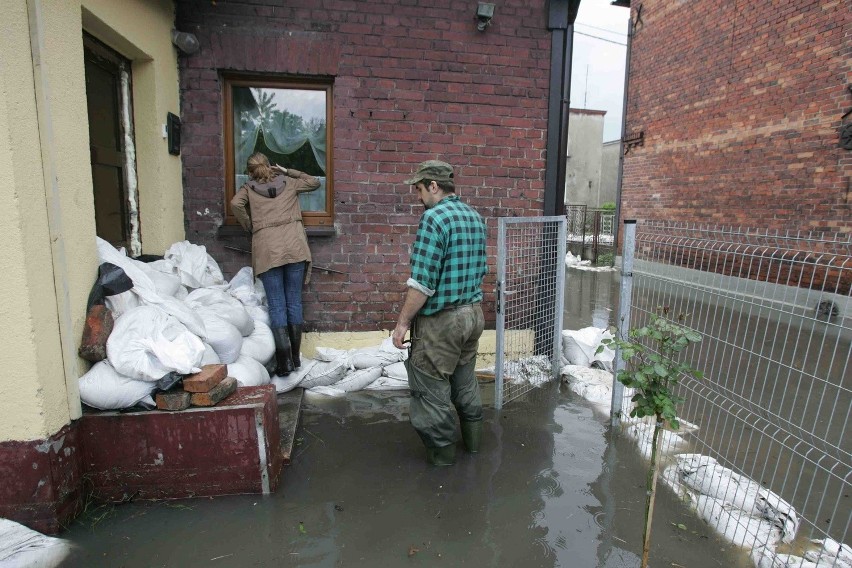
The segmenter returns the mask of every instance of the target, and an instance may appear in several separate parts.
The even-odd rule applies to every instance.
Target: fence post
[[[633,265],[635,250],[636,226],[636,220],[624,220],[624,241],[622,251],[622,268],[621,273],[619,307],[617,321],[617,333],[621,339],[627,340],[630,323],[630,312],[632,300],[633,280]],[[615,353],[611,408],[611,426],[618,426],[620,419],[623,400],[623,386],[617,379],[618,373],[625,368],[625,363],[621,358],[620,350],[616,348]]]

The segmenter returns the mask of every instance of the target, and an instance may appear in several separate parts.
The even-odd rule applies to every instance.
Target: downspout
[[[627,126],[627,116],[631,54],[632,40],[634,27],[632,14],[629,19],[625,66],[621,135],[619,150],[619,156],[616,193],[615,225],[613,249],[616,255],[619,247],[619,238],[621,225],[620,218],[621,212],[622,182],[625,150],[624,141],[626,136]]]
[[[548,28],[552,33],[547,136],[547,158],[545,175],[544,216],[564,215],[564,199],[566,172],[572,60],[574,24],[581,0],[550,0],[548,7]]]

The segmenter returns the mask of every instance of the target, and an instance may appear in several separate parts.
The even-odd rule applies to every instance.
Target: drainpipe
[[[564,199],[567,157],[568,129],[570,101],[571,73],[574,25],[581,0],[550,0],[548,6],[548,28],[552,33],[550,80],[548,111],[546,177],[543,214],[547,216],[564,214]]]
[[[634,27],[632,14],[629,19],[627,45],[626,52],[622,118],[619,161],[618,166],[616,196],[615,223],[615,232],[613,246],[613,252],[617,255],[619,243],[621,206],[623,169],[624,159],[624,141],[626,136],[627,124],[627,114],[629,87],[629,82],[631,55],[632,40]]]

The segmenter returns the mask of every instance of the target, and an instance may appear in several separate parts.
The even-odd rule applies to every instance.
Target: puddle
[[[458,464],[444,469],[427,466],[422,444],[408,422],[407,393],[359,391],[342,398],[306,397],[291,464],[283,470],[281,488],[272,496],[235,496],[174,502],[138,503],[97,509],[82,517],[63,535],[78,546],[65,566],[197,566],[234,567],[257,566],[412,566],[639,567],[646,467],[630,439],[610,433],[608,418],[556,381],[508,404],[500,413],[487,407],[483,448],[475,457],[460,450]],[[725,543],[666,488],[661,485],[655,506],[651,567],[751,568],[746,552]],[[615,323],[619,287],[617,274],[567,271],[564,328],[603,327]],[[493,401],[493,383],[483,385],[483,400]]]
[[[425,463],[423,447],[407,420],[407,397],[399,393],[353,393],[344,399],[307,398],[291,465],[284,469],[281,487],[273,496],[238,496],[156,503],[136,503],[101,509],[82,517],[63,535],[79,547],[65,566],[389,566],[407,564],[425,566],[509,566],[636,567],[641,549],[644,466],[630,440],[610,437],[606,418],[558,383],[549,384],[510,404],[500,413],[487,409],[483,452],[475,456],[461,452],[456,466],[435,469]],[[727,567],[750,566],[744,554],[725,548],[712,531],[664,490],[657,502],[652,566]]]

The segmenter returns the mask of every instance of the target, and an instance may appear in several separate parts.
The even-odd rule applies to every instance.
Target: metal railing
[[[611,266],[614,259],[614,247],[616,223],[614,211],[590,208],[585,205],[565,205],[567,225],[567,247],[572,254],[585,260],[591,260],[593,264],[599,264],[599,260],[605,260],[604,264]]]
[[[747,477],[793,506],[800,519],[791,548],[793,553],[804,551],[810,539],[831,539],[847,543],[852,510],[852,441],[847,434],[852,406],[852,237],[847,234],[803,233],[646,222],[635,225],[635,239],[626,223],[622,296],[628,297],[629,312],[618,317],[634,330],[647,324],[660,306],[667,306],[672,314],[685,314],[684,325],[702,334],[703,340],[686,354],[688,364],[704,373],[702,380],[683,376],[675,394],[686,399],[678,411],[679,417],[698,427],[684,438],[686,444],[670,451],[702,453],[740,476]],[[630,399],[618,395],[621,385],[615,384],[613,412],[629,413]],[[759,547],[762,543],[745,538],[740,546]]]
[[[564,299],[566,220],[560,216],[547,217],[503,218],[499,219],[497,278],[497,314],[495,378],[495,406],[499,409],[507,402],[559,376],[562,318]]]

